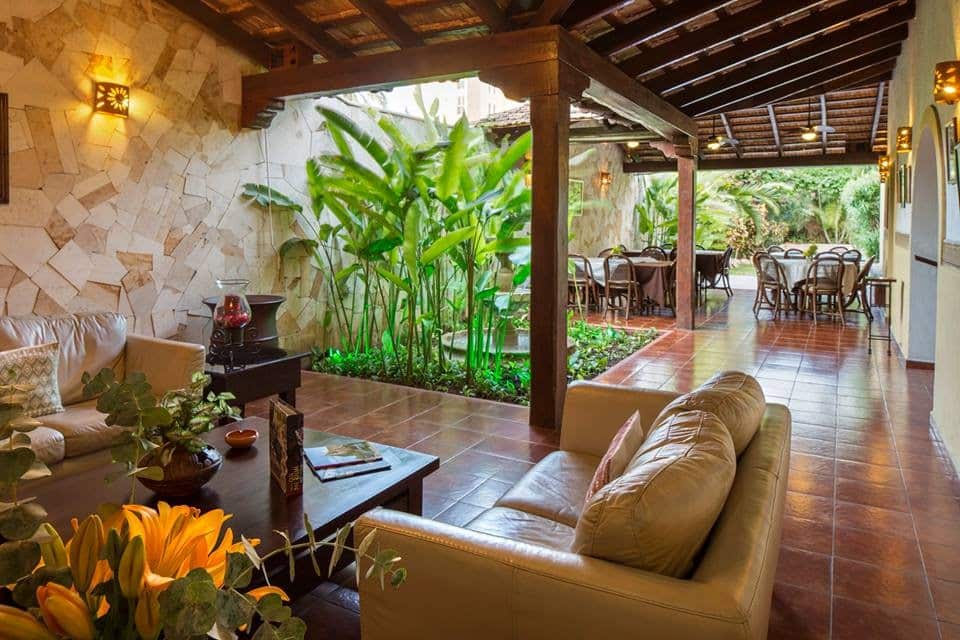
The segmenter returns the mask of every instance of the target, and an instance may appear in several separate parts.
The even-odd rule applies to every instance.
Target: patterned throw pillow
[[[24,409],[26,416],[36,417],[64,412],[58,385],[59,344],[54,342],[35,346],[30,346],[7,351],[0,351],[0,384],[16,384],[32,386],[32,390],[25,392],[26,398]]]
[[[594,494],[610,482],[620,477],[644,441],[644,432],[640,422],[640,414],[637,410],[621,427],[615,435],[596,470],[585,498],[586,503],[590,502]]]

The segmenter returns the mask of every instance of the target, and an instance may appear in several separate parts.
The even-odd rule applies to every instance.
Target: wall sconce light
[[[601,190],[606,190],[612,185],[613,181],[612,175],[608,172],[602,170],[599,175],[599,183]]]
[[[896,151],[899,153],[908,152],[912,150],[912,127],[898,127],[896,134]]]
[[[128,86],[106,82],[95,82],[95,98],[94,111],[122,117],[127,117],[129,113],[130,90]]]
[[[892,162],[890,156],[886,155],[878,157],[878,168],[881,183],[885,183],[889,175]]]
[[[934,79],[934,101],[949,104],[954,104],[960,97],[960,61],[945,61],[937,64],[935,68]]]

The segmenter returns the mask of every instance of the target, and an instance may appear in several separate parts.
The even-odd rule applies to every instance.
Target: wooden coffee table
[[[289,404],[296,406],[296,391],[301,385],[301,360],[311,354],[304,352],[294,352],[275,348],[265,347],[255,354],[238,360],[242,367],[229,367],[218,364],[205,363],[205,373],[211,376],[210,390],[217,393],[230,392],[236,396],[236,401],[232,403],[238,406],[243,416],[246,404],[255,400],[276,395]]]
[[[287,499],[272,480],[269,471],[269,424],[263,418],[251,417],[234,426],[258,429],[260,437],[255,446],[247,451],[230,451],[223,441],[224,428],[216,429],[204,437],[224,454],[224,463],[217,475],[196,495],[186,499],[166,500],[172,504],[188,504],[204,510],[219,508],[234,516],[228,523],[236,535],[262,539],[258,550],[263,554],[283,546],[283,539],[273,531],[287,531],[294,543],[307,541],[302,514],[308,513],[317,540],[326,538],[370,509],[380,506],[422,515],[422,485],[424,477],[439,468],[439,459],[435,456],[377,444],[394,466],[389,470],[322,483],[311,470],[304,468],[304,491],[302,496]],[[50,520],[66,539],[70,534],[70,519],[94,512],[100,504],[107,502],[120,503],[128,499],[130,485],[126,480],[107,485],[103,478],[111,468],[103,466],[70,475],[58,475],[55,467],[53,476],[27,483],[21,488],[20,496],[35,496],[48,512]],[[286,558],[277,557],[270,568],[270,581],[290,590],[291,597],[311,591],[323,578],[317,578],[305,555],[299,561],[294,585],[288,582]],[[317,446],[349,438],[307,429],[304,434],[305,447]],[[137,486],[137,502],[154,507],[158,498],[143,486]],[[327,568],[326,560],[322,559],[320,567]]]

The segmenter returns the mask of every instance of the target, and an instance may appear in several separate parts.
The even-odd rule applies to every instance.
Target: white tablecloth
[[[782,265],[789,285],[791,289],[801,280],[805,279],[812,260],[805,258],[785,258],[774,255],[778,262]],[[843,284],[843,290],[844,294],[848,295],[853,291],[858,273],[858,267],[855,261],[844,261]]]

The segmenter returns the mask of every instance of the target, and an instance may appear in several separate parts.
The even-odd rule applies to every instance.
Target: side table
[[[890,319],[890,314],[892,302],[892,285],[896,282],[896,278],[876,277],[867,277],[865,281],[867,305],[868,331],[868,354],[872,354],[872,344],[873,340],[885,341],[887,345],[887,355],[891,355],[892,331]],[[870,300],[874,299],[877,294],[882,294],[883,303],[880,307],[884,312],[883,316],[886,323],[886,333],[873,333],[873,315],[870,311]]]
[[[204,370],[211,378],[210,390],[217,393],[230,392],[234,394],[242,416],[245,416],[245,404],[259,399],[277,395],[288,404],[296,406],[296,391],[301,385],[301,360],[310,355],[305,352],[290,352],[275,348],[263,348],[258,352],[237,361],[238,367],[207,363]]]

